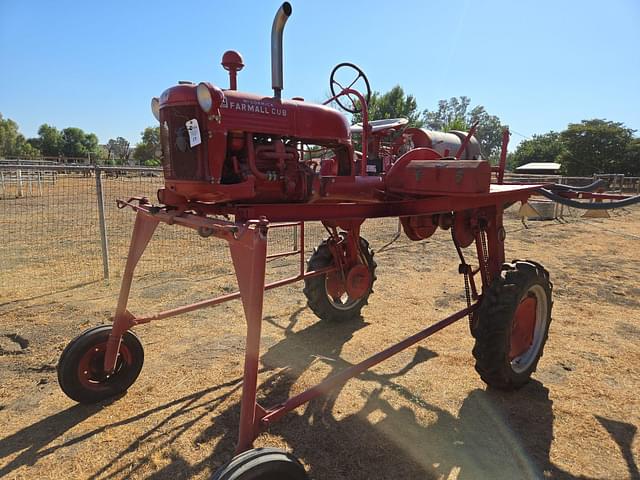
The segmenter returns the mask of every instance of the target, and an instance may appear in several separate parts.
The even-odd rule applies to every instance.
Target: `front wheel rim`
[[[110,382],[133,363],[132,355],[126,345],[122,341],[117,357],[115,371],[111,374],[105,374],[103,367],[104,356],[106,352],[107,342],[100,342],[86,351],[80,359],[77,370],[78,378],[82,386],[86,389],[99,392],[109,387]]]
[[[330,285],[331,280],[329,279],[327,274],[327,278],[325,278],[325,289],[327,298],[330,304],[336,309],[345,311],[349,310],[359,303],[362,299],[362,297],[355,299],[350,297],[346,290],[339,289],[341,290],[332,293],[332,288]]]

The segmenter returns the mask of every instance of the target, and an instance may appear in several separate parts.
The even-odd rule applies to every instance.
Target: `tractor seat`
[[[371,128],[371,132],[374,133],[389,129],[396,129],[400,127],[404,126],[408,123],[408,119],[404,118],[396,118],[394,119],[383,119],[371,121],[370,120],[369,124]],[[351,134],[361,134],[363,130],[362,123],[358,123],[351,126]]]

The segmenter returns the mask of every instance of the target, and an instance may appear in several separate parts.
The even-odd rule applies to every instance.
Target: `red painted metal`
[[[438,227],[438,217],[433,214],[431,215],[417,215],[402,217],[400,217],[401,224],[405,233],[410,240],[419,241],[428,238],[435,233]]]
[[[164,319],[205,308],[218,305],[225,302],[241,298],[239,291],[210,299],[150,315],[135,317],[132,316],[132,326]],[[299,275],[272,282],[264,285],[264,291],[270,290],[309,278],[326,274],[331,274],[335,272],[335,268],[330,267],[313,271],[304,272]]]
[[[368,267],[363,264],[358,264],[351,268],[348,272],[346,280],[346,291],[351,299],[358,299],[364,296],[368,292],[371,287],[372,279],[371,273]]]
[[[231,253],[247,323],[244,371],[237,452],[250,448],[257,433],[255,428],[256,422],[256,393],[263,303],[267,245],[267,230],[268,222],[264,219],[251,223],[241,235],[229,243]]]
[[[481,160],[433,160],[417,159],[404,164],[404,168],[397,168],[392,167],[385,181],[388,191],[406,196],[411,195],[420,196],[444,194],[464,194],[487,193],[490,189],[491,171],[488,162]],[[405,155],[408,155],[416,150],[412,150]]]
[[[478,228],[478,212],[475,210],[463,210],[454,213],[454,222],[453,226],[455,238],[458,244],[461,248],[465,248],[471,245],[475,240],[475,233]]]
[[[230,90],[237,90],[237,72],[241,70],[244,66],[243,59],[239,52],[233,50],[229,50],[224,53],[222,59],[221,64],[225,70],[229,71],[230,81]]]
[[[326,287],[327,293],[332,299],[336,300],[341,298],[346,292],[346,287],[344,278],[340,271],[336,269],[334,271],[327,275],[325,283],[326,283]]]
[[[332,220],[344,218],[364,218],[399,217],[457,211],[491,206],[500,203],[526,201],[540,185],[508,185],[491,185],[490,192],[483,194],[445,194],[433,195],[427,198],[381,202],[323,202],[303,204],[269,204],[204,205],[200,207],[205,213],[223,215],[234,215],[237,221],[241,222],[252,218],[267,217],[270,221],[277,222],[297,220],[302,221],[313,221]],[[375,177],[360,177],[364,178],[377,178]]]
[[[86,388],[90,390],[100,391],[104,389],[104,383],[107,379],[104,368],[104,357],[107,346],[107,342],[103,342],[95,345],[85,352],[81,358],[78,365],[77,372],[80,383]],[[133,358],[131,353],[125,344],[120,344],[118,355],[116,362],[116,366],[118,361],[122,362],[129,365],[133,363]]]
[[[526,352],[530,347],[533,341],[536,322],[536,317],[537,301],[535,296],[528,296],[520,302],[515,313],[513,326],[511,336],[511,343],[509,357],[512,360]]]
[[[363,120],[362,123],[363,127],[362,132],[362,151],[360,175],[365,176],[367,175],[366,168],[366,160],[368,157],[368,149],[369,137],[371,134],[368,115],[368,106],[365,97],[359,91],[349,88],[343,89],[343,91],[327,100],[323,104],[325,105],[330,103],[339,97],[345,95],[347,96],[352,94],[356,96],[360,102],[362,110],[362,116]]]
[[[113,323],[113,327],[107,342],[107,346],[104,358],[104,368],[105,372],[113,372],[116,365],[117,355],[120,346],[123,333],[134,325],[132,314],[126,310],[135,268],[151,238],[159,222],[156,218],[151,217],[139,211],[135,220],[130,247],[121,283],[119,296]]]
[[[371,357],[288,401],[282,406],[267,410],[256,403],[257,377],[264,291],[314,275],[329,274],[328,279],[340,277],[337,273],[343,267],[334,267],[312,272],[304,272],[304,255],[301,253],[299,276],[264,285],[268,222],[264,219],[243,223],[235,223],[187,213],[177,213],[154,208],[142,201],[137,206],[131,201],[120,202],[120,206],[129,206],[137,212],[128,261],[125,270],[112,336],[107,343],[105,359],[105,371],[109,371],[106,363],[112,337],[120,339],[123,332],[134,325],[173,316],[238,298],[242,298],[247,324],[247,334],[244,375],[237,452],[250,448],[255,438],[264,426],[274,421],[288,411],[348,379],[421,340],[468,314],[477,308],[476,304]],[[240,290],[235,293],[145,317],[135,317],[126,310],[134,269],[155,228],[160,221],[193,229],[226,240],[229,244]],[[363,275],[362,266],[354,256],[353,247],[355,239],[359,238],[359,228],[362,220],[338,221],[348,230],[346,236],[335,244],[345,249],[339,258],[344,258],[345,266],[356,265],[347,269],[346,286],[353,289],[349,294],[360,296],[363,284],[370,285],[370,274]],[[304,227],[300,224],[301,248],[284,253],[295,254],[303,252]],[[298,226],[298,223],[284,223],[273,227]],[[346,280],[339,280],[344,286]],[[118,351],[115,347],[115,357]]]
[[[383,138],[392,131],[371,131],[366,98],[359,92],[348,87],[325,103],[344,95],[358,97],[363,109],[362,154],[356,155],[351,136],[351,128],[345,116],[327,106],[280,98],[281,83],[275,85],[275,97],[237,91],[237,72],[245,66],[239,53],[228,50],[221,61],[231,78],[228,91],[207,83],[213,107],[205,113],[198,104],[195,84],[181,84],[165,90],[160,97],[160,127],[166,187],[157,193],[162,206],[152,206],[144,197],[117,202],[120,208],[128,206],[137,213],[110,336],[106,342],[86,354],[77,365],[81,381],[91,383],[90,375],[107,374],[115,370],[119,352],[124,362],[131,356],[121,341],[124,331],[135,326],[241,298],[247,325],[237,453],[249,449],[260,431],[292,410],[476,311],[483,299],[473,278],[480,274],[483,293],[500,272],[504,261],[503,205],[526,200],[542,185],[503,184],[509,133],[504,129],[500,162],[496,168],[479,159],[479,142],[473,137],[477,124],[466,134],[462,132],[441,133],[412,128],[397,131],[397,140],[383,145]],[[323,274],[328,294],[337,299],[347,292],[354,299],[368,294],[373,279],[360,243],[360,227],[366,218],[399,217],[406,234],[413,240],[427,239],[438,228],[451,229],[461,263],[459,271],[469,280],[469,296],[477,302],[268,410],[256,402],[264,291]],[[145,316],[134,316],[127,308],[135,269],[159,222],[194,229],[203,237],[213,236],[228,243],[239,287],[237,292]],[[330,234],[327,244],[334,260],[331,267],[305,272],[305,221],[322,221]],[[516,310],[509,357],[521,355],[532,343],[537,305],[535,298],[525,298]],[[299,255],[299,274],[265,285],[266,259]],[[289,251],[267,254],[268,228],[298,228],[300,242]],[[561,194],[567,198],[624,199],[623,195],[565,191]],[[475,242],[479,266],[475,268],[465,262],[462,249]],[[196,119],[201,132],[200,143],[191,141],[184,122]],[[367,163],[376,163],[376,174],[367,175]],[[210,215],[234,216],[234,221],[221,220]],[[496,172],[498,184],[491,184],[491,172]],[[457,160],[446,159],[453,149]],[[290,5],[286,4],[285,15],[291,14]]]
[[[457,152],[456,151],[455,158],[458,160],[462,158],[462,156],[467,148],[471,139],[475,133],[480,122],[475,122],[471,127]]]
[[[507,150],[510,137],[510,132],[508,128],[505,128],[503,131],[500,157],[498,169],[497,174],[497,184],[503,184],[504,178],[504,174],[506,166]]]

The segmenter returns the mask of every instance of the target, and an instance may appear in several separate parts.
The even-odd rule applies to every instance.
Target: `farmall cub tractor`
[[[504,262],[503,209],[536,193],[579,208],[585,205],[570,198],[605,198],[618,201],[590,204],[592,208],[607,208],[637,202],[637,197],[625,200],[618,196],[592,193],[597,184],[578,190],[562,185],[523,185],[502,183],[509,132],[504,133],[500,165],[494,168],[481,156],[479,144],[472,131],[442,133],[407,127],[405,118],[368,121],[367,109],[370,92],[367,76],[353,64],[340,64],[331,72],[331,97],[324,106],[282,97],[282,33],[293,8],[284,2],[274,18],[271,41],[273,97],[237,91],[237,73],[244,66],[240,54],[226,51],[221,62],[230,75],[230,87],[225,90],[208,83],[180,82],[152,100],[152,111],[160,123],[165,187],[158,192],[159,206],[140,197],[118,202],[135,210],[136,218],[113,324],[89,329],[67,345],[59,361],[58,378],[63,392],[78,402],[91,403],[122,394],[135,382],[143,365],[143,348],[131,327],[239,298],[243,303],[247,328],[237,454],[214,475],[218,479],[306,479],[305,469],[291,454],[275,449],[252,449],[253,440],[281,416],[466,316],[476,343],[473,349],[476,370],[489,386],[506,390],[517,389],[529,381],[542,354],[551,319],[552,287],[547,270],[531,260]],[[359,233],[365,218],[398,217],[408,238],[418,241],[428,238],[439,228],[449,230],[460,259],[459,273],[463,275],[467,307],[280,404],[266,407],[257,403],[256,396],[264,290],[302,280],[309,307],[323,322],[347,322],[359,316],[372,291],[376,266],[369,244]],[[149,316],[136,316],[126,309],[134,270],[159,222],[194,229],[203,237],[213,236],[228,242],[240,291]],[[300,272],[295,276],[265,285],[265,267],[267,256],[268,229],[298,225],[298,249],[285,254],[300,256]],[[308,221],[321,221],[329,235],[314,251],[305,265],[304,225]],[[325,105],[334,101],[349,112],[361,111],[363,123],[352,127],[343,114]],[[467,263],[462,251],[475,243],[478,266]],[[354,81],[344,86],[338,76],[350,68]],[[361,137],[362,151],[354,149],[353,134]],[[364,84],[365,93],[354,89],[356,82]]]

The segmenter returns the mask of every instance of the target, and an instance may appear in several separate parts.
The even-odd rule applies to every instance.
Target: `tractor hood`
[[[334,109],[321,105],[309,103],[299,100],[283,100],[232,90],[224,90],[224,98],[219,108],[220,122],[212,116],[208,116],[208,129],[212,131],[239,131],[261,133],[301,139],[311,142],[315,140],[332,140],[344,143],[350,141],[351,136],[349,123],[344,115]],[[169,108],[175,106],[196,106],[203,116],[207,115],[198,108],[195,84],[180,84],[165,90],[160,98],[160,109]]]

